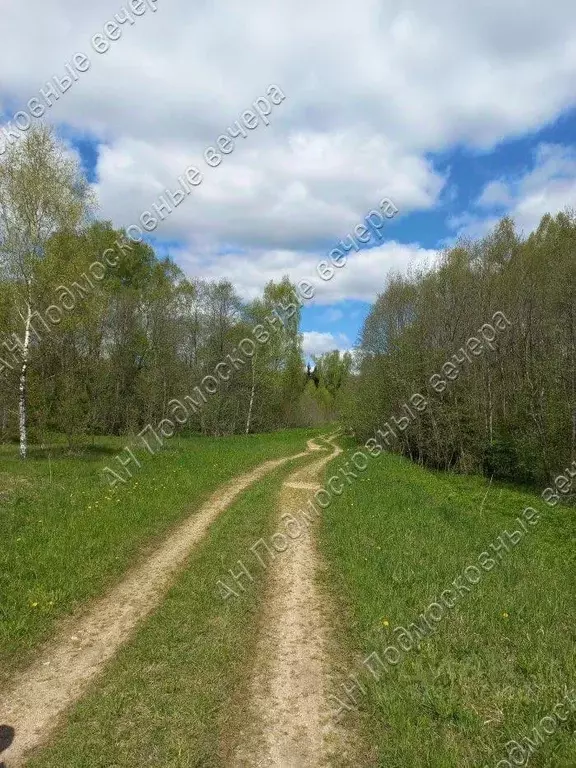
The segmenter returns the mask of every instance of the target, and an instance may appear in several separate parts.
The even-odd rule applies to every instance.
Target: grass
[[[275,503],[281,480],[301,464],[311,460],[308,456],[279,469],[243,494],[211,527],[209,534],[191,556],[187,569],[170,591],[160,607],[145,623],[133,639],[121,650],[92,691],[71,712],[64,728],[54,742],[29,762],[30,768],[133,768],[137,766],[161,766],[165,768],[217,768],[226,764],[231,740],[238,726],[238,712],[245,716],[240,695],[245,689],[255,651],[262,595],[266,582],[266,571],[256,566],[250,548],[259,538],[270,536],[275,526]],[[237,559],[244,561],[255,578],[241,597],[220,598],[217,582],[225,577],[229,568],[237,569]]]
[[[71,456],[59,444],[44,450],[33,448],[28,461],[20,461],[15,446],[1,446],[0,454],[0,684],[11,676],[16,668],[28,662],[39,643],[50,636],[58,619],[78,609],[81,604],[104,591],[140,556],[144,556],[167,531],[189,514],[223,482],[267,459],[296,453],[305,448],[305,441],[318,430],[290,430],[278,433],[213,439],[200,437],[174,438],[154,457],[144,451],[140,455],[142,466],[127,485],[111,490],[100,474],[103,466],[116,464],[112,458],[124,448],[124,440],[103,437],[79,455]]]
[[[375,756],[369,764],[397,768],[408,766],[447,768],[493,765],[507,757],[507,741],[522,741],[576,683],[576,519],[572,508],[550,509],[535,494],[503,485],[491,485],[481,478],[429,472],[397,456],[387,454],[370,461],[368,468],[324,511],[319,543],[328,567],[323,581],[342,610],[340,668],[358,674],[367,694],[358,696],[360,714],[349,714],[350,722],[362,728]],[[515,520],[528,504],[541,511],[541,520],[490,572],[482,571],[481,580],[457,601],[422,642],[403,654],[395,666],[388,665],[377,682],[361,662],[374,650],[382,656],[388,645],[398,646],[396,627],[408,627],[469,565],[478,565],[478,557],[505,530],[518,530]],[[574,768],[576,751],[576,711],[548,737],[542,730],[544,742],[529,759],[531,768]],[[351,455],[352,451],[329,466],[328,477]],[[336,684],[333,693],[344,699],[343,691]]]

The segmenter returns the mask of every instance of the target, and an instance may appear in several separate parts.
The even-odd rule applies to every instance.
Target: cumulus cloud
[[[48,119],[98,142],[97,187],[102,214],[119,226],[130,226],[191,163],[203,168],[206,179],[159,228],[158,237],[181,244],[175,252],[191,274],[231,277],[249,297],[268,280],[288,272],[294,279],[314,274],[316,261],[352,229],[383,196],[391,197],[402,215],[435,207],[448,182],[430,157],[460,143],[483,150],[506,138],[540,128],[576,102],[576,6],[567,0],[527,4],[512,0],[488,0],[482,3],[374,0],[290,0],[156,2],[157,9],[120,26],[122,36],[102,55],[90,48],[90,40],[121,8],[117,0],[86,4],[69,0],[15,0],[3,4],[0,101],[4,111],[20,109],[79,50],[90,54],[91,67],[47,112]],[[477,234],[495,215],[494,206],[512,212],[526,228],[546,209],[574,196],[570,156],[554,148],[539,157],[533,174],[518,180],[498,180],[484,191],[478,211],[452,225]],[[372,299],[383,283],[387,269],[435,256],[418,246],[392,242],[352,256],[348,266],[318,290],[318,302],[329,303],[344,298]],[[270,127],[258,126],[217,169],[206,167],[203,153],[272,83],[280,85],[287,99],[273,111]],[[25,56],[22,52],[22,30],[26,30]]]
[[[433,265],[438,255],[438,251],[425,249],[417,245],[406,245],[391,241],[376,247],[351,254],[343,267],[334,270],[334,276],[329,280],[322,280],[317,270],[318,263],[326,258],[326,253],[282,250],[253,250],[248,254],[231,251],[225,254],[208,251],[172,251],[173,257],[188,273],[208,279],[217,279],[223,276],[232,281],[244,298],[251,299],[257,296],[269,280],[279,281],[286,273],[294,283],[307,279],[314,287],[314,297],[309,303],[328,305],[346,299],[354,299],[371,303],[384,288],[387,274],[392,270],[404,273],[409,270],[426,269]]]
[[[568,203],[576,201],[576,152],[573,148],[559,145],[541,144],[537,149],[533,169],[521,177],[510,182],[509,190],[514,202],[510,211],[521,230],[528,232],[536,227],[541,217],[547,212],[556,213],[564,209]]]
[[[303,350],[306,357],[311,358],[312,356],[319,355],[336,350],[343,352],[349,351],[351,347],[349,339],[343,334],[322,333],[315,331],[303,332]]]
[[[277,82],[290,94],[291,104],[282,132],[290,134],[303,128],[324,134],[363,125],[366,134],[381,135],[409,149],[429,149],[460,140],[484,146],[516,131],[537,127],[574,101],[573,74],[576,62],[576,7],[567,0],[553,0],[547,6],[495,0],[473,5],[451,0],[431,4],[426,0],[398,4],[389,0],[340,0],[337,7],[328,0],[292,0],[248,0],[240,5],[233,0],[157,3],[158,11],[138,18],[133,26],[123,25],[122,37],[102,56],[90,49],[89,40],[119,8],[118,0],[104,0],[97,4],[79,4],[71,0],[31,0],[25,3],[3,4],[4,45],[0,57],[4,82],[11,83],[11,96],[22,101],[30,97],[77,50],[91,51],[93,62],[90,72],[55,106],[56,118],[109,136],[130,136],[152,143],[174,139],[192,143],[210,141],[250,103],[267,82]],[[21,29],[27,29],[27,56],[21,55]]]
[[[476,237],[486,234],[498,221],[501,216],[508,215],[514,219],[518,229],[526,234],[536,228],[543,215],[547,213],[555,214],[565,209],[568,203],[576,201],[576,150],[572,147],[555,144],[542,143],[535,149],[532,167],[525,172],[511,177],[494,180],[484,187],[476,203],[476,208],[482,209],[483,213],[467,212],[450,220],[450,226],[461,234]]]
[[[173,190],[178,187],[177,179],[189,164],[195,164],[205,172],[202,182],[182,204],[161,225],[161,237],[185,239],[194,244],[233,243],[240,247],[307,248],[318,246],[353,229],[384,196],[389,197],[402,212],[433,207],[445,180],[434,171],[429,161],[406,153],[380,137],[367,138],[350,132],[331,136],[303,131],[274,141],[271,137],[271,126],[259,128],[216,168],[210,168],[203,162],[202,153],[188,154],[184,145],[152,146],[134,139],[124,139],[101,150],[97,169],[99,181],[96,187],[104,215],[120,225],[126,222],[137,222],[142,211],[150,209],[167,187]],[[269,118],[281,121],[283,102]]]

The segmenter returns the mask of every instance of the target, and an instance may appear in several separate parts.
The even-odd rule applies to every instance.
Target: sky
[[[107,27],[114,42],[91,44],[113,17],[127,18],[117,2],[79,3],[75,0],[0,0],[0,122],[6,125],[51,78],[66,75],[65,64],[81,51],[90,65],[43,115],[79,156],[99,200],[98,216],[121,228],[131,226],[192,165],[202,170],[203,180],[149,237],[160,255],[169,254],[190,277],[229,278],[245,300],[257,296],[270,279],[311,280],[316,296],[303,309],[304,348],[307,355],[353,347],[367,312],[391,273],[432,264],[440,251],[462,236],[481,237],[504,215],[512,215],[520,232],[529,233],[543,215],[576,205],[576,4],[563,0],[543,4],[514,0],[394,0],[243,0],[157,0],[134,0],[133,20]],[[366,246],[351,251],[347,263],[328,281],[321,281],[315,268],[386,196],[399,211]],[[203,155],[273,83],[286,97],[272,108],[267,121],[239,138],[218,167],[209,167]]]

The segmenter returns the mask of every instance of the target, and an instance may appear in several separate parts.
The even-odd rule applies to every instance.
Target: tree
[[[342,392],[346,389],[351,373],[353,362],[351,352],[342,353],[338,350],[334,350],[314,357],[314,370],[308,365],[306,375],[307,383],[301,405],[301,412],[305,415],[309,415],[314,423],[335,421],[340,415],[340,407],[342,403]],[[312,381],[314,386],[309,386]],[[312,405],[311,400],[316,401]]]
[[[24,307],[24,334],[21,343],[21,363],[19,381],[19,422],[20,454],[23,459],[27,457],[27,388],[30,357],[31,335],[35,330],[32,324],[38,302],[36,279],[38,265],[44,257],[49,240],[56,233],[62,231],[75,231],[86,219],[91,205],[91,196],[88,185],[81,173],[77,161],[55,137],[49,128],[41,125],[32,129],[21,141],[9,147],[0,162],[0,265],[6,279],[12,282]]]
[[[253,360],[253,378],[250,383],[249,392],[249,402],[250,424],[256,423],[258,429],[272,429],[294,424],[298,421],[298,401],[304,386],[302,375],[303,364],[301,335],[299,331],[300,323],[300,308],[294,301],[295,286],[291,284],[287,275],[279,282],[270,281],[265,287],[263,296],[246,307],[245,316],[250,327],[267,325],[265,318],[274,315],[278,317],[276,330],[268,330],[269,338],[265,343],[258,347],[257,354]]]
[[[475,242],[463,241],[442,254],[438,264],[428,272],[389,278],[365,321],[359,345],[359,374],[352,385],[346,410],[350,426],[359,437],[368,438],[402,412],[414,392],[426,395],[427,409],[396,432],[395,449],[420,462],[433,467],[463,471],[483,471],[489,475],[529,482],[546,482],[576,456],[576,271],[574,256],[576,244],[576,215],[569,211],[543,217],[536,231],[523,240],[516,232],[512,220],[505,218],[487,236]],[[485,340],[478,357],[462,351],[499,310],[505,313],[511,325],[492,344]],[[429,380],[434,373],[447,380],[443,390],[436,389]]]

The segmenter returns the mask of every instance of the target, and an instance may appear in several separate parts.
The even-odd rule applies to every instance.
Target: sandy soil
[[[235,768],[318,768],[340,764],[354,765],[346,756],[345,735],[335,723],[327,698],[329,687],[328,637],[333,620],[316,587],[316,576],[319,563],[314,541],[314,527],[304,527],[302,535],[292,540],[287,550],[278,554],[274,562],[264,608],[256,659],[249,693],[247,724],[238,734],[230,763]],[[300,519],[300,511],[318,488],[324,465],[342,451],[334,444],[332,453],[291,474],[283,485],[279,501],[279,522],[282,514],[289,513]],[[280,523],[277,531],[285,530]]]
[[[137,626],[160,602],[194,546],[200,541],[214,521],[242,491],[282,464],[322,448],[313,441],[309,441],[307,451],[281,459],[268,461],[222,487],[169,536],[152,555],[132,569],[111,591],[90,605],[82,614],[63,623],[54,639],[40,651],[37,660],[14,680],[9,690],[0,693],[0,723],[15,728],[14,743],[2,756],[8,768],[24,765],[27,753],[46,741],[59,722],[66,709],[83,695],[90,683],[133,633]]]

